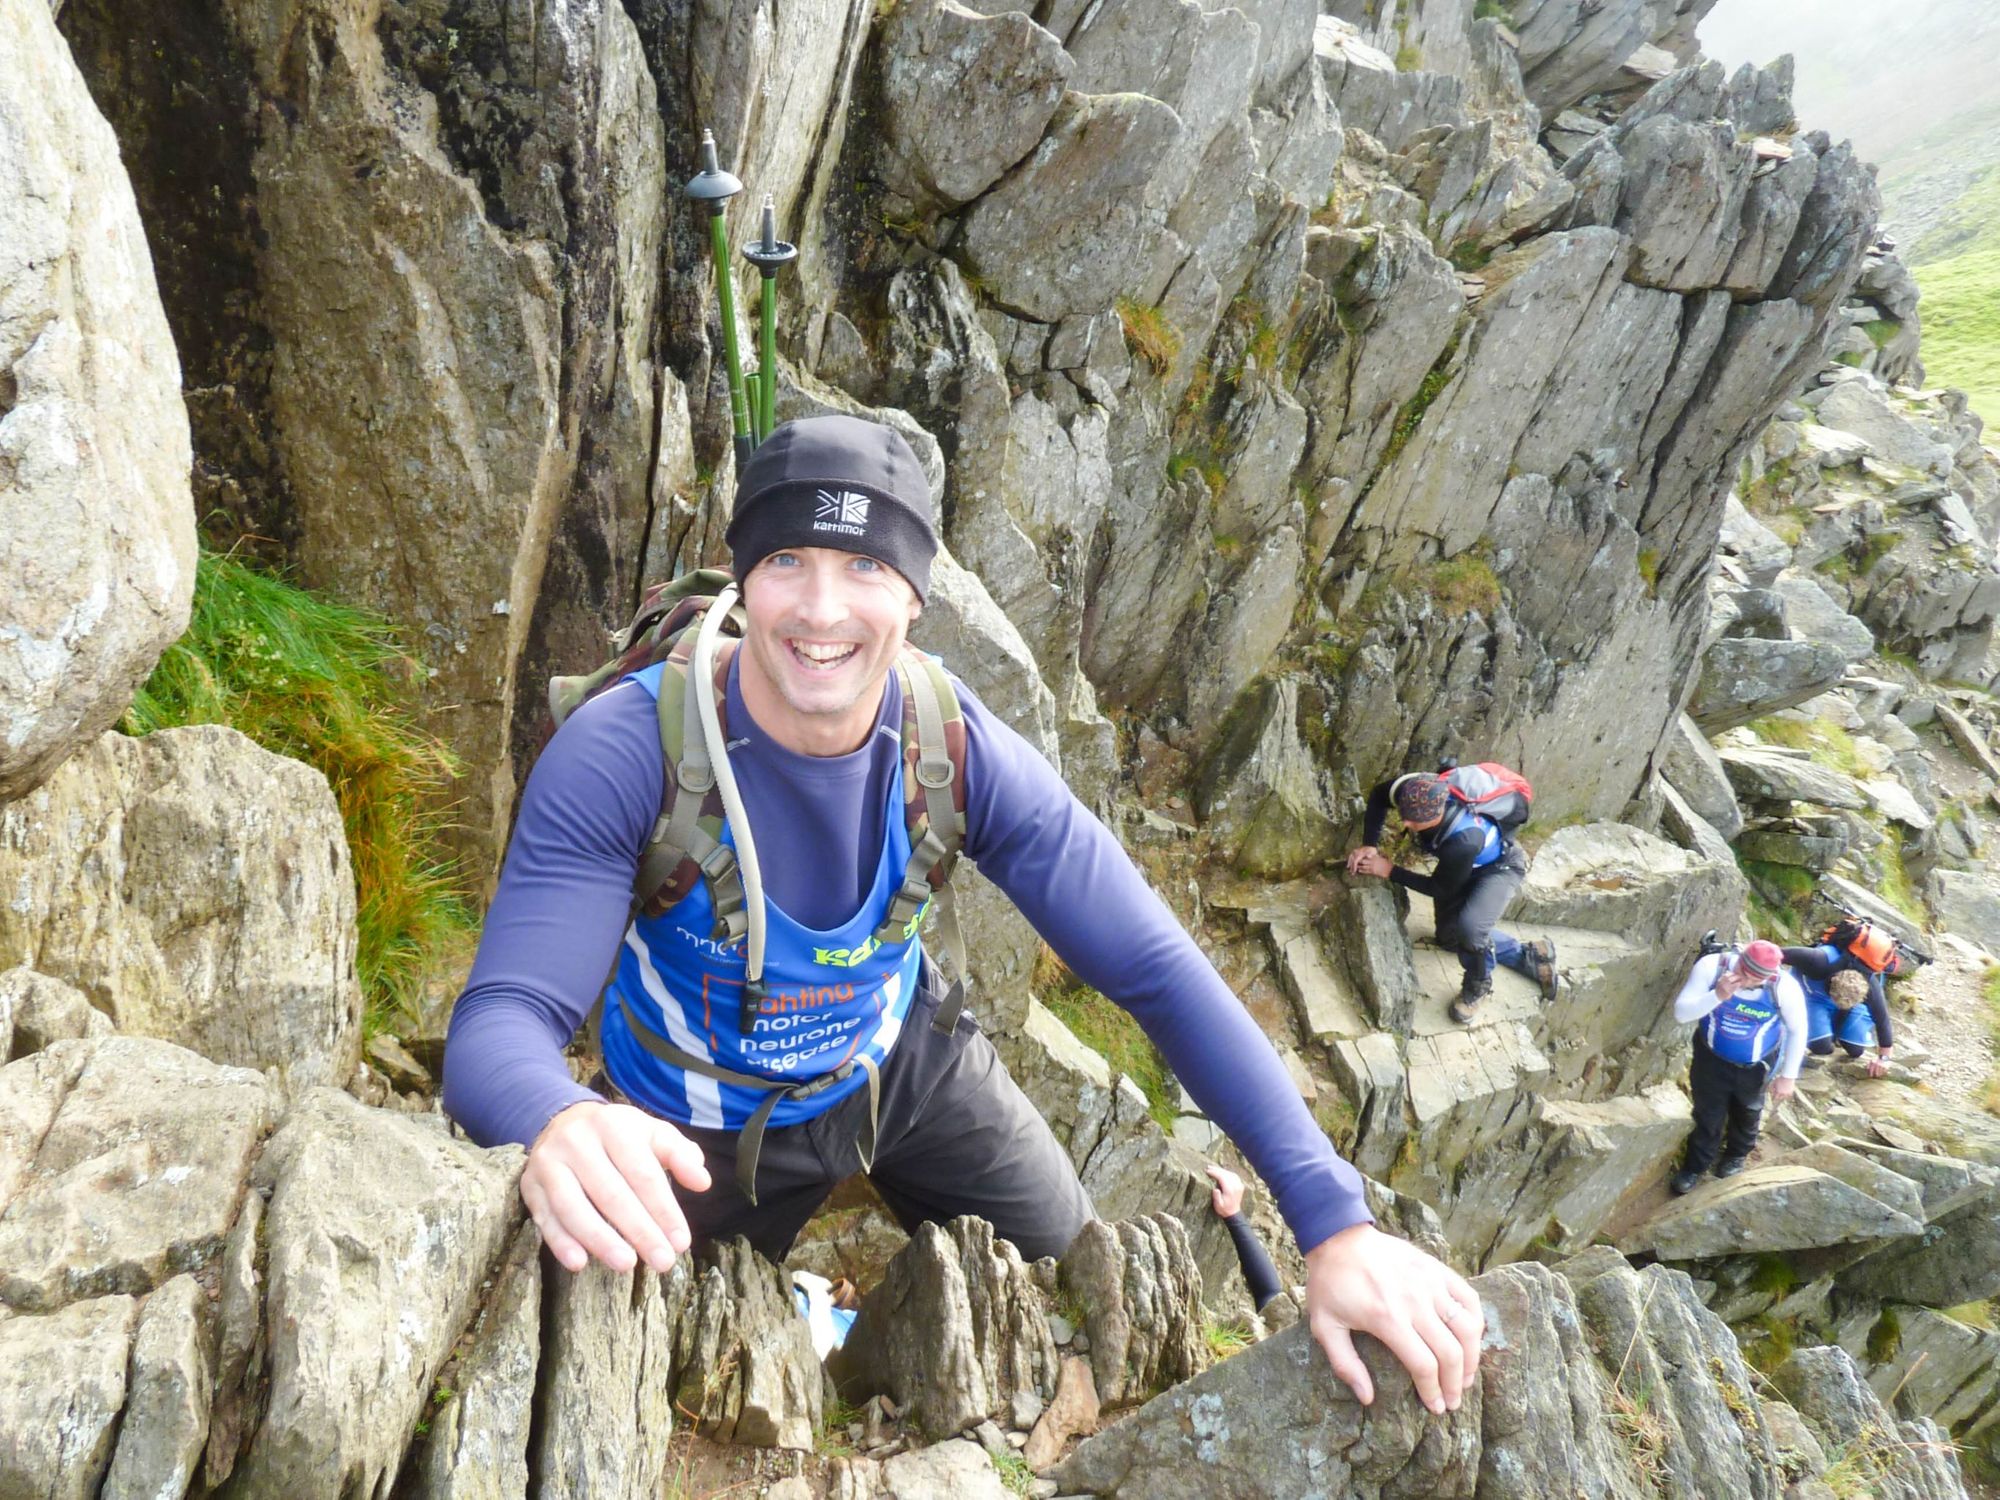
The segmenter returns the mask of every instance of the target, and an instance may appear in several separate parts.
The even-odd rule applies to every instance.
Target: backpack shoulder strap
[[[966,740],[963,714],[948,675],[936,660],[908,645],[895,667],[903,694],[903,752],[905,760],[905,813],[911,851],[903,878],[875,935],[879,943],[899,942],[915,935],[927,908],[935,904],[950,986],[933,1023],[940,1032],[951,1033],[962,1009],[969,976],[967,954],[949,881],[965,836],[965,791],[963,774]]]

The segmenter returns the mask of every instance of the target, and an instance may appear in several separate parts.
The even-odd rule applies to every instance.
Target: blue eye
[[[774,567],[795,567],[799,565],[799,559],[793,554],[786,552],[778,552],[767,557],[766,562]]]
[[[878,560],[871,557],[857,556],[850,562],[850,567],[858,571],[867,572],[875,572],[880,570],[882,565]]]

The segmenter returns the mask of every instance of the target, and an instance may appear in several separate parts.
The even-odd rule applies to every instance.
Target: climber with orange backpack
[[[1491,989],[1493,966],[1500,963],[1538,983],[1544,1000],[1554,1000],[1559,984],[1554,943],[1545,939],[1524,943],[1495,927],[1527,876],[1527,857],[1513,836],[1530,815],[1534,790],[1525,776],[1495,761],[1463,766],[1448,760],[1435,772],[1409,772],[1378,783],[1368,798],[1362,846],[1345,856],[1348,873],[1388,879],[1433,900],[1438,945],[1457,954],[1463,973],[1461,987],[1449,1010],[1454,1020],[1468,1024]],[[1393,864],[1378,847],[1392,805],[1423,851],[1437,862],[1429,875]]]
[[[1815,892],[1815,900],[1837,912],[1837,919],[1822,931],[1816,944],[1784,948],[1785,965],[1800,977],[1807,1004],[1807,1050],[1815,1056],[1832,1056],[1836,1045],[1852,1059],[1865,1059],[1870,1076],[1886,1073],[1894,1042],[1894,1031],[1886,1001],[1886,979],[1905,976],[1931,957],[1908,945],[1875,920]],[[1877,1050],[1873,1056],[1865,1056],[1871,1042]]]

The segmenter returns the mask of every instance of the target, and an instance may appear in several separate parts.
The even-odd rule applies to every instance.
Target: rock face
[[[511,1234],[518,1209],[512,1153],[484,1153],[447,1137],[440,1123],[371,1112],[342,1094],[322,1089],[307,1096],[287,1119],[256,1168],[255,1186],[271,1196],[263,1222],[267,1396],[232,1480],[243,1492],[326,1496],[372,1488],[399,1469],[406,1438],[430,1400],[437,1372],[470,1318],[483,1279]]]
[[[13,895],[0,913],[0,965],[24,964],[80,989],[124,1031],[178,1041],[219,1062],[274,1069],[292,1090],[348,1080],[358,1059],[361,998],[355,974],[355,889],[339,812],[324,776],[300,762],[269,753],[229,728],[200,727],[165,731],[141,739],[105,734],[32,794],[0,807],[0,881]]]
[[[0,134],[11,143],[0,179],[0,490],[0,574],[13,582],[0,595],[0,800],[20,795],[119,718],[159,656],[186,628],[195,572],[194,514],[188,486],[190,448],[179,366],[116,138],[91,100],[48,7],[21,3],[7,11],[8,44],[0,54]]]
[[[628,609],[648,497],[656,382],[652,365],[665,193],[662,120],[636,30],[621,6],[581,3],[537,10],[525,29],[506,6],[393,5],[378,16],[307,3],[273,26],[261,11],[220,1],[135,28],[111,6],[78,5],[61,18],[84,69],[132,145],[165,266],[182,280],[167,298],[209,388],[197,421],[203,460],[262,493],[308,584],[381,610],[406,630],[427,661],[431,724],[475,769],[459,792],[463,844],[482,866],[494,860],[510,815],[516,696],[532,721],[550,650],[604,652],[594,616]],[[175,132],[211,131],[193,186],[231,205],[220,221],[188,198]],[[202,108],[141,82],[164,53],[205,84]],[[211,329],[209,309],[226,296],[231,317]]]
[[[1556,1271],[1532,1265],[1510,1266],[1477,1279],[1488,1324],[1478,1387],[1456,1414],[1430,1418],[1379,1345],[1363,1345],[1378,1391],[1376,1405],[1360,1409],[1302,1326],[1290,1329],[1168,1393],[1079,1449],[1055,1474],[1064,1488],[1118,1496],[1405,1495],[1520,1497],[1571,1494],[1737,1495],[1777,1500],[1784,1482],[1750,1377],[1725,1326],[1701,1307],[1686,1277],[1662,1270],[1635,1272],[1613,1253],[1595,1252]]]
[[[933,1438],[948,1438],[984,1418],[1001,1416],[1016,1391],[1034,1391],[1044,1402],[1054,1396],[1058,1362],[1041,1295],[1012,1244],[994,1239],[991,1226],[980,1220],[957,1219],[947,1228],[923,1225],[888,1268],[880,1285],[865,1301],[847,1341],[828,1365],[846,1398],[856,1403],[877,1392],[889,1395],[918,1429]]]
[[[1112,1406],[1190,1377],[1207,1362],[1198,1316],[1202,1303],[1202,1280],[1180,1221],[1163,1213],[1111,1224],[1098,1219],[1086,1225],[1059,1264],[1059,1285],[1083,1310],[1095,1389],[1100,1400]]]
[[[167,1043],[118,1036],[94,1042],[58,1042],[48,1061],[73,1077],[39,1139],[26,1139],[25,1170],[5,1195],[0,1227],[0,1302],[25,1311],[51,1311],[81,1297],[116,1292],[144,1295],[177,1271],[196,1270],[214,1261],[236,1216],[240,1187],[275,1116],[273,1093],[260,1075],[238,1068],[218,1067]],[[3,1070],[17,1089],[36,1075],[30,1060]]]

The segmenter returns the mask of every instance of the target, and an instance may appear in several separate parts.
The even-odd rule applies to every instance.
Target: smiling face
[[[785,747],[808,755],[839,755],[858,749],[872,731],[880,708],[883,683],[922,607],[908,581],[875,558],[829,548],[801,547],[773,552],[759,561],[741,583],[747,621],[741,685],[747,707],[762,728]]]

